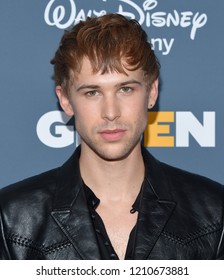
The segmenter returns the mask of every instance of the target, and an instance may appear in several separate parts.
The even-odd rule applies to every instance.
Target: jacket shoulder
[[[167,177],[170,182],[170,183],[178,188],[181,188],[182,190],[198,192],[198,193],[202,194],[202,190],[203,192],[207,192],[218,193],[223,192],[223,185],[207,177],[187,171],[176,167],[171,166],[165,163],[160,163],[164,173],[165,173],[166,179]]]
[[[181,215],[183,220],[186,219],[185,215],[187,214],[187,220],[195,221],[198,226],[200,218],[201,227],[203,225],[212,223],[220,225],[222,224],[223,214],[224,208],[224,187],[223,185],[208,178],[200,175],[196,174],[174,167],[161,163],[162,168],[166,178],[169,188],[169,192],[174,202],[175,200],[177,204],[176,208],[178,213],[182,213]]]
[[[56,168],[48,171],[28,178],[0,189],[0,206],[2,209],[6,209],[9,207],[15,207],[19,205],[21,206],[28,207],[28,209],[36,204],[36,205],[42,201],[47,199],[51,197],[54,192],[56,185],[58,174],[60,168]]]
[[[158,197],[166,199],[167,195],[171,194],[170,199],[175,198],[176,195],[184,197],[187,196],[197,197],[199,196],[202,198],[207,197],[214,198],[214,196],[218,197],[218,200],[223,199],[223,195],[221,195],[224,190],[224,186],[221,184],[204,176],[187,171],[170,165],[166,163],[160,161],[155,158],[145,149],[143,149],[143,155],[146,168],[146,175],[150,180],[154,187],[154,191],[158,194]]]

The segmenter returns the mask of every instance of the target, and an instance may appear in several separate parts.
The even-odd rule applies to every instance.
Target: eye
[[[100,95],[98,94],[100,93],[94,90],[93,91],[89,91],[84,94],[88,97],[92,97]]]
[[[132,93],[133,89],[134,88],[128,87],[123,87],[119,90],[123,93],[127,93],[126,94]]]

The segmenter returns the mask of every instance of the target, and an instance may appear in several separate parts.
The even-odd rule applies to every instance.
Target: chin
[[[129,156],[136,146],[137,145],[132,145],[128,144],[130,145],[122,145],[119,147],[115,146],[96,149],[95,152],[99,157],[106,161],[119,161],[123,160]]]
[[[121,154],[113,154],[113,155],[105,153],[98,153],[98,156],[105,161],[112,162],[119,161],[123,160],[129,156],[124,154],[123,153]]]

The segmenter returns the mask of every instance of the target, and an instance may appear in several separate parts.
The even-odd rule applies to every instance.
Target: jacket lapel
[[[169,183],[161,167],[159,162],[154,158],[143,148],[142,152],[145,164],[145,180],[143,186],[141,202],[138,220],[136,237],[134,258],[139,260],[148,258],[154,246],[158,240],[176,205],[176,204],[172,199],[171,193],[169,191]]]
[[[77,198],[72,208],[67,210],[66,209],[62,210],[53,211],[52,215],[59,226],[68,238],[79,255],[80,259],[91,260],[91,259],[95,260],[100,259],[100,253],[98,248],[97,241],[93,228],[91,217],[89,215],[88,207],[84,207],[86,203],[83,198],[83,194],[79,193]]]
[[[159,201],[152,196],[150,197],[142,197],[142,204],[138,220],[135,247],[134,259],[140,260],[142,259],[146,259],[149,255],[153,248],[171,215],[175,206],[175,203],[168,201]]]
[[[70,241],[73,246],[73,250],[75,250],[81,259],[91,260],[97,260],[101,259],[97,240],[87,205],[79,169],[79,162],[80,148],[77,148],[75,153],[61,168],[57,179],[58,183],[56,190],[56,195],[53,209],[52,216],[60,228]],[[143,155],[145,163],[146,174],[144,183],[137,227],[137,233],[135,243],[135,248],[134,259],[147,259],[160,236],[174,209],[176,204],[169,193],[169,185],[158,162],[143,148]],[[71,251],[71,246],[66,249]]]
[[[70,160],[63,165],[60,171],[58,181],[59,182],[56,191],[56,196],[53,210],[51,214],[54,219],[63,232],[67,237],[70,241],[74,248],[79,255],[81,259],[91,260],[92,259],[96,260],[101,258],[99,250],[97,243],[97,239],[94,230],[92,222],[87,205],[82,182],[79,170],[79,159],[80,149],[78,148],[75,153],[70,159]],[[68,246],[67,250],[72,250]]]

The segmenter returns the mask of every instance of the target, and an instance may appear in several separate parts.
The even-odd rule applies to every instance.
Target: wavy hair
[[[119,14],[107,14],[102,16],[93,18],[87,18],[86,21],[81,21],[70,30],[65,32],[61,40],[60,45],[51,62],[54,66],[54,78],[57,85],[61,85],[66,94],[68,93],[70,83],[74,77],[73,73],[80,73],[83,58],[87,57],[90,61],[94,73],[100,72],[104,73],[116,71],[121,73],[125,73],[125,69],[130,70],[142,69],[146,77],[149,87],[159,75],[160,64],[152,49],[146,33],[137,21],[132,19],[128,19]]]

